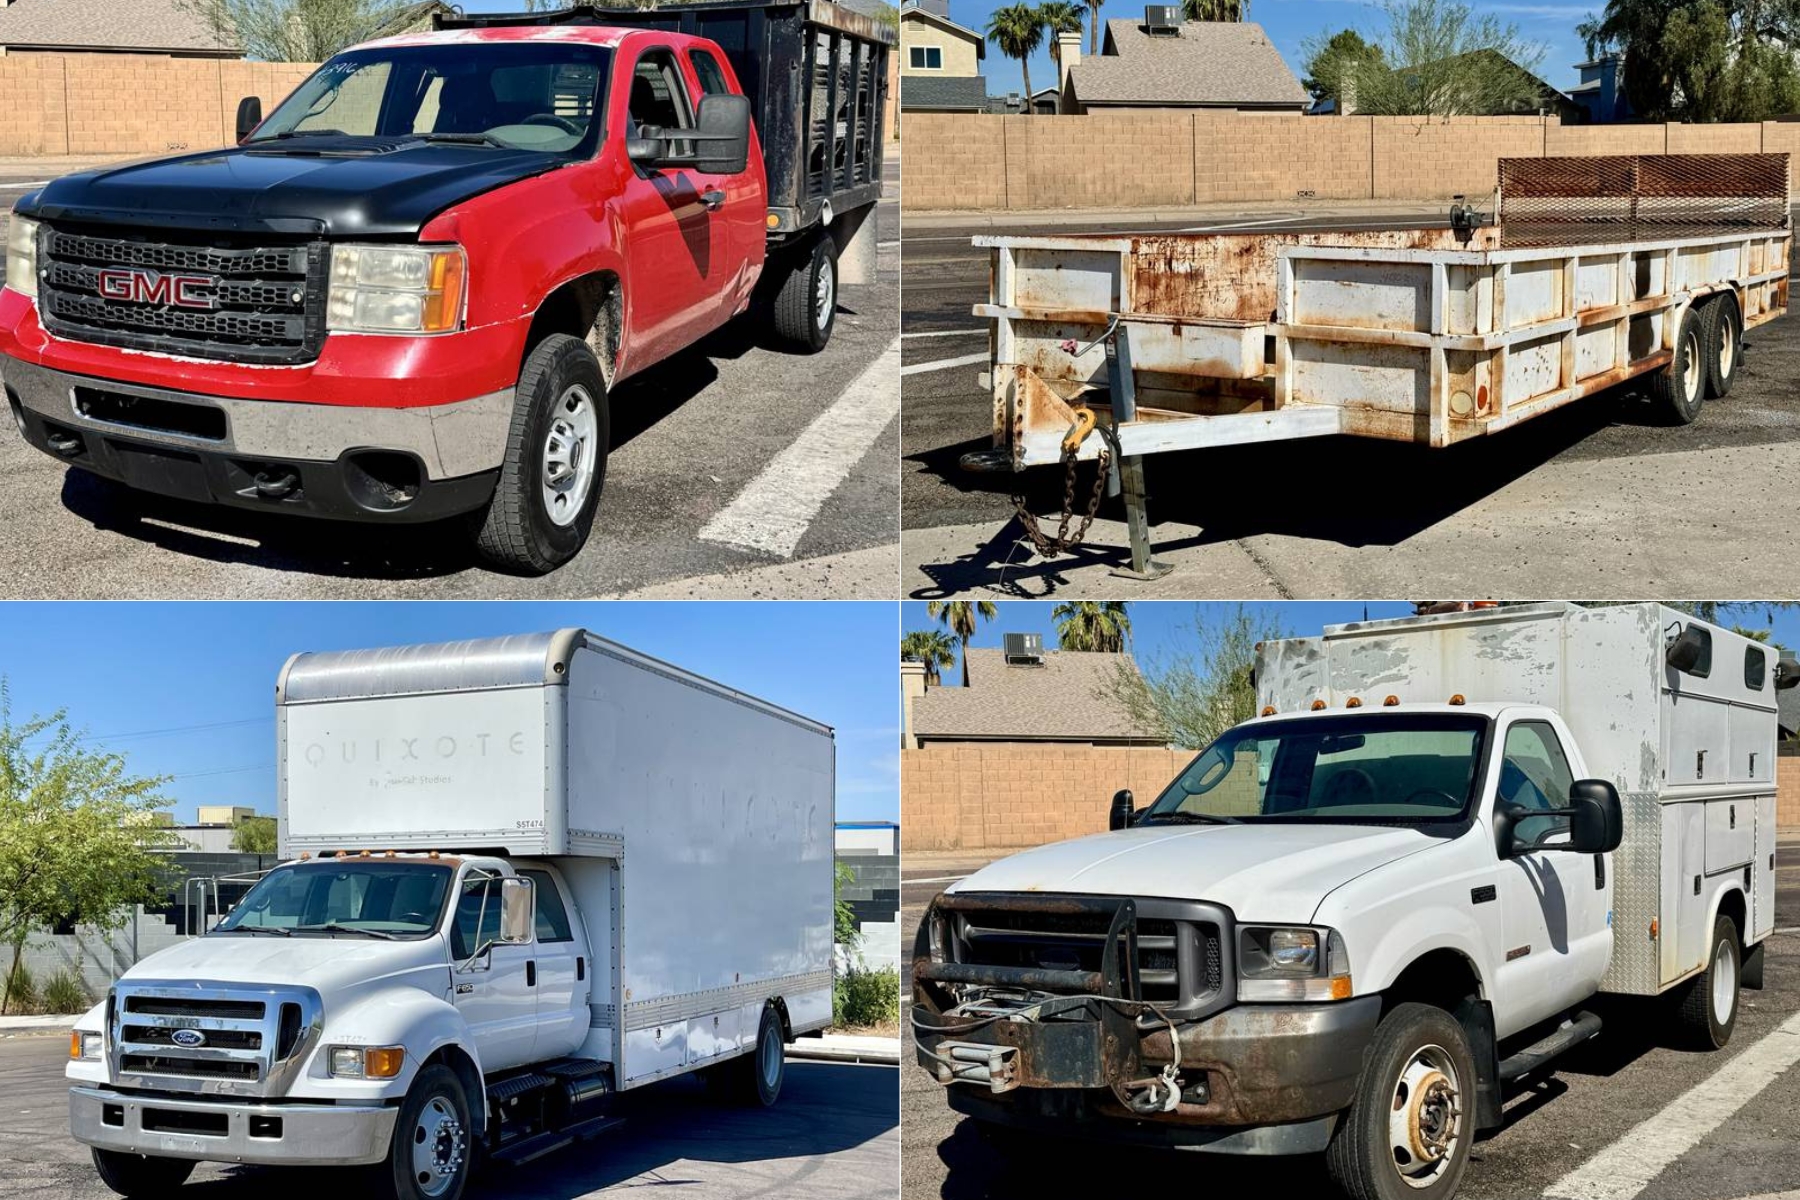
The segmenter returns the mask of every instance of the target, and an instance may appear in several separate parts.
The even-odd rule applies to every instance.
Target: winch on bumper
[[[1232,954],[1235,919],[1219,906],[1177,901],[1039,894],[945,893],[928,910],[915,948],[913,1026],[920,1064],[946,1086],[950,1107],[979,1120],[1080,1136],[1231,1153],[1305,1153],[1324,1149],[1338,1113],[1348,1107],[1381,1010],[1377,995],[1323,1003],[1238,1004]]]

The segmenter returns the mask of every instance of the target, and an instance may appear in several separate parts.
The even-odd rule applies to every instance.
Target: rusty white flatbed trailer
[[[1134,574],[1151,574],[1140,464],[1144,454],[1341,434],[1445,446],[1503,429],[1641,375],[1671,420],[1690,423],[1707,397],[1726,394],[1741,362],[1741,333],[1787,312],[1791,231],[1787,154],[1501,159],[1491,222],[1459,204],[1449,229],[976,237],[974,244],[991,250],[991,299],[973,312],[992,321],[993,450],[965,457],[967,469],[1003,472],[1105,457],[1111,494],[1125,494]]]

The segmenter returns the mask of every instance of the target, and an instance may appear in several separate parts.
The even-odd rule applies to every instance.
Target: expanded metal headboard
[[[1579,242],[1658,240],[1790,227],[1791,191],[1789,156],[1785,153],[1517,158],[1499,159],[1498,214],[1507,246]]]

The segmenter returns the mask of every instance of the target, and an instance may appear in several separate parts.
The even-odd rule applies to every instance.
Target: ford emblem
[[[207,1040],[205,1035],[201,1031],[193,1029],[178,1029],[171,1034],[171,1041],[178,1046],[189,1048],[204,1046]]]

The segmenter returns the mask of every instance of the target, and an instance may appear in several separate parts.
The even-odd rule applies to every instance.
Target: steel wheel
[[[571,385],[559,398],[544,444],[542,478],[542,496],[545,510],[551,521],[560,527],[572,524],[583,510],[595,476],[595,468],[600,456],[598,446],[598,422],[593,398],[583,386]]]
[[[830,323],[835,309],[835,261],[830,256],[825,255],[818,271],[815,298],[815,324],[820,331],[826,330]]]
[[[1721,320],[1716,323],[1719,330],[1716,349],[1719,371],[1722,376],[1728,378],[1733,374],[1737,349],[1736,327],[1733,321]]]
[[[1738,974],[1736,957],[1730,944],[1722,940],[1715,947],[1710,993],[1714,1020],[1721,1027],[1731,1023],[1738,992]]]
[[[1685,369],[1681,377],[1682,398],[1691,405],[1700,399],[1704,378],[1704,368],[1705,362],[1698,330],[1690,329],[1685,333],[1686,357]]]
[[[773,1023],[768,1023],[763,1030],[758,1064],[765,1089],[772,1090],[777,1087],[781,1073],[783,1052],[779,1027]]]
[[[1454,1157],[1463,1128],[1463,1101],[1454,1060],[1445,1048],[1432,1043],[1417,1050],[1400,1073],[1394,1087],[1388,1123],[1388,1138],[1395,1168],[1403,1182],[1414,1188],[1431,1188]]]
[[[443,1096],[434,1096],[425,1104],[413,1129],[411,1158],[414,1177],[420,1191],[427,1196],[440,1196],[449,1191],[457,1182],[468,1154],[468,1137],[462,1123],[448,1101]]]

